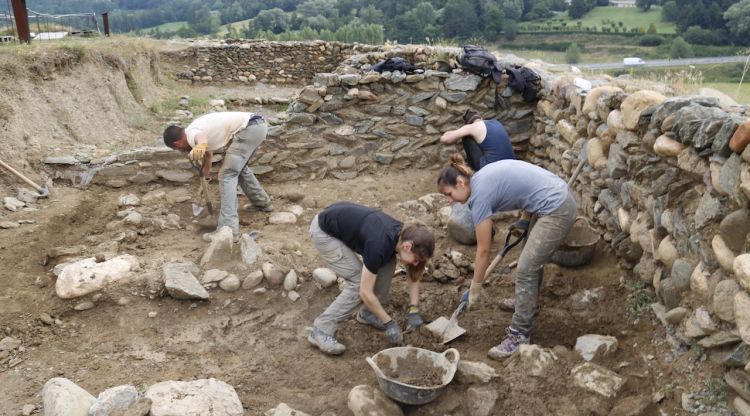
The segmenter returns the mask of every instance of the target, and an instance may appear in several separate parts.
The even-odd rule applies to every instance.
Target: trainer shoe
[[[508,327],[506,330],[506,336],[500,344],[495,346],[488,351],[488,355],[491,359],[500,360],[506,358],[516,352],[521,344],[529,344],[530,340],[528,335]]]
[[[269,204],[265,206],[258,206],[251,204],[244,204],[242,209],[246,212],[272,212],[273,208],[272,204]]]
[[[326,334],[317,328],[314,327],[308,336],[308,340],[310,344],[316,347],[326,354],[331,355],[341,355],[346,349],[346,347],[335,339],[335,337]]]
[[[356,321],[363,324],[369,325],[379,330],[385,330],[385,325],[381,322],[379,318],[370,311],[364,308],[361,308],[356,316]]]

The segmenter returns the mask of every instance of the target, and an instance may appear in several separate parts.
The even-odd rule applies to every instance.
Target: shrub
[[[677,37],[673,40],[670,52],[670,58],[674,59],[678,59],[687,58],[693,57],[693,52],[691,46],[681,37]]]
[[[570,64],[575,64],[580,62],[580,55],[581,51],[577,43],[573,43],[565,50],[565,61]]]
[[[651,47],[660,45],[664,42],[664,38],[661,36],[651,34],[653,35],[647,35],[641,36],[638,40],[638,44],[641,46],[651,46]]]

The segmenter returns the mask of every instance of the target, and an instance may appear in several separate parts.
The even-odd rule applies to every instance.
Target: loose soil
[[[415,351],[411,351],[402,357],[395,357],[384,354],[379,355],[375,361],[378,367],[386,377],[402,383],[420,387],[433,387],[443,385],[443,378],[446,373],[446,369],[437,365],[432,359],[424,355],[420,355]]]

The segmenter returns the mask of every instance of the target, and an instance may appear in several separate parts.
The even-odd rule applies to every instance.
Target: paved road
[[[644,67],[686,66],[691,65],[721,64],[728,63],[739,63],[744,62],[749,58],[746,56],[724,56],[722,57],[715,57],[695,58],[685,59],[663,60],[646,60]],[[620,62],[615,63],[603,63],[585,64],[575,65],[581,69],[595,70],[618,69],[627,68]]]

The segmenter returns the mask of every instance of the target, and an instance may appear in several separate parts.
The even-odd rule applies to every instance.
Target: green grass
[[[718,90],[728,95],[740,104],[750,104],[750,84],[749,80],[745,80],[741,86],[739,83],[705,83],[701,86]]]
[[[224,36],[228,31],[229,26],[231,26],[235,28],[235,29],[239,31],[243,29],[248,25],[246,24],[252,20],[253,19],[245,19],[247,20],[243,20],[230,23],[220,26],[216,34],[220,37]]]
[[[566,22],[566,28],[569,30],[576,30],[578,20],[583,28],[596,26],[600,32],[603,26],[610,27],[610,22],[615,22],[619,28],[619,22],[622,22],[622,27],[628,31],[632,28],[642,28],[646,31],[650,24],[654,23],[658,33],[665,34],[674,34],[676,30],[675,25],[671,23],[661,21],[661,8],[657,7],[652,7],[648,12],[644,12],[638,8],[596,7],[580,19],[571,19],[567,13],[562,14],[549,19],[534,21],[529,23],[538,25],[540,24],[545,25],[549,21],[554,26],[560,26],[562,22]]]
[[[143,31],[150,31],[156,29],[162,32],[170,32],[178,30],[182,27],[187,25],[187,21],[179,21],[177,22],[171,22],[148,28],[143,29]]]

